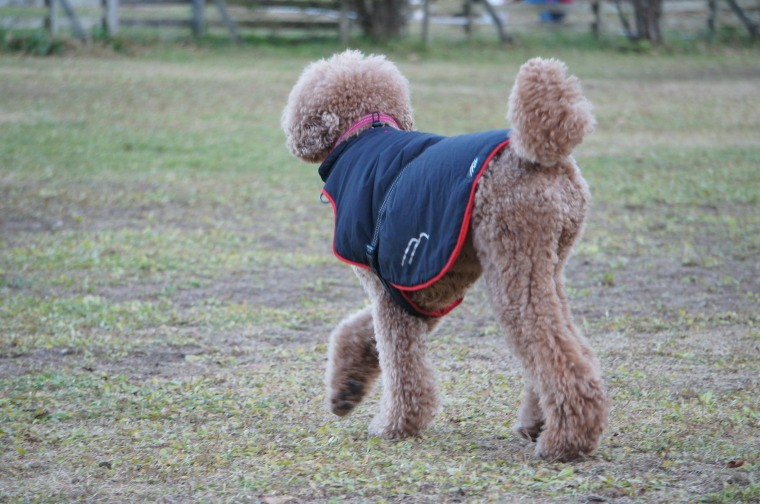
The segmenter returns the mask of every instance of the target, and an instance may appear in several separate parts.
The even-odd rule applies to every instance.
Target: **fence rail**
[[[120,35],[123,30],[146,29],[178,29],[192,30],[193,35],[199,36],[211,29],[224,29],[234,40],[239,40],[239,28],[274,30],[292,30],[311,32],[328,32],[337,33],[343,43],[347,43],[352,22],[355,16],[348,8],[348,0],[262,0],[250,5],[235,4],[228,6],[224,0],[0,0],[0,28],[11,29],[35,29],[44,28],[55,35],[70,28],[81,40],[87,40],[94,29],[103,29],[108,36]]]
[[[190,30],[197,36],[207,32],[225,30],[234,40],[239,40],[239,29],[259,30],[338,33],[346,44],[356,15],[348,9],[348,0],[261,0],[254,3],[226,5],[225,0],[0,0],[0,28],[45,28],[55,35],[69,29],[85,41],[95,28],[114,36],[125,30]],[[469,30],[476,25],[502,23],[501,35],[536,29],[539,10],[550,8],[563,8],[568,16],[562,26],[569,30],[591,30],[601,34],[621,33],[617,0],[576,0],[573,4],[547,5],[530,5],[523,3],[496,4],[497,0],[492,0],[486,13],[473,26],[469,18],[464,29]],[[715,33],[721,26],[745,27],[752,37],[757,37],[757,28],[760,23],[760,0],[664,0],[662,26],[666,30]],[[483,0],[419,0],[413,7],[412,28],[421,28],[425,37],[429,28],[424,21],[440,32],[447,25],[461,25],[465,22],[459,13],[464,2],[476,9],[483,9]],[[631,16],[631,2],[622,0],[620,6],[626,15]]]

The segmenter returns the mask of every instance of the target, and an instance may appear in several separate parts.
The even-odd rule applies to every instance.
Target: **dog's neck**
[[[397,129],[400,129],[398,123],[390,116],[386,114],[377,112],[362,117],[344,132],[338,139],[333,146],[333,149],[342,142],[369,127],[373,127],[385,125],[389,125]]]

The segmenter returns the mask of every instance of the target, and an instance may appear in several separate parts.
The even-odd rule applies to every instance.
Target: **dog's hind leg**
[[[574,242],[580,234],[582,226],[582,219],[567,219],[558,243],[558,260],[556,264],[554,276],[561,305],[563,318],[566,322],[567,329],[580,338],[582,337],[572,322],[572,318],[568,300],[565,294],[563,268],[569,256]],[[545,422],[534,380],[527,372],[525,378],[525,391],[514,430],[526,439],[534,442],[537,441]],[[582,345],[585,356],[590,360],[595,360],[596,358],[592,350],[586,345]]]
[[[427,336],[437,323],[437,319],[418,318],[409,314],[394,302],[374,274],[363,270],[357,270],[357,274],[372,302],[372,310],[383,389],[379,412],[370,424],[369,431],[371,435],[391,439],[407,437],[417,434],[432,421],[439,406],[433,368],[427,356]]]
[[[504,328],[511,348],[522,362],[528,376],[525,401],[520,413],[518,431],[525,430],[529,438],[538,433],[537,454],[547,460],[571,460],[592,452],[597,446],[606,422],[608,404],[597,359],[592,349],[572,323],[561,280],[562,264],[566,256],[560,244],[564,223],[563,213],[551,204],[550,200],[522,199],[509,204],[509,198],[504,198],[508,204],[497,209],[498,214],[484,215],[495,208],[483,206],[473,221],[474,239],[484,270],[484,275],[495,314]]]
[[[484,263],[486,281],[495,312],[506,330],[510,345],[525,367],[529,380],[517,430],[531,438],[538,435],[537,455],[548,460],[571,460],[593,451],[598,443],[607,417],[607,402],[597,359],[585,340],[575,331],[569,329],[571,322],[566,318],[557,288],[551,274],[551,259],[544,248],[531,258],[515,253],[514,263],[504,268],[504,263]]]
[[[328,364],[325,378],[327,405],[331,412],[339,416],[345,416],[355,408],[369,391],[380,371],[372,317],[372,308],[368,306],[343,320],[334,330],[330,337],[328,356]]]

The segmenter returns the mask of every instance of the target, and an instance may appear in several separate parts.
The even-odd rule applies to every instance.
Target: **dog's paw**
[[[553,434],[549,432],[544,432],[538,437],[535,453],[537,457],[550,462],[569,462],[577,460],[593,452],[597,445],[596,441],[589,440],[586,436],[576,437],[573,433],[565,432],[557,434]]]
[[[332,413],[338,416],[344,416],[350,413],[362,400],[366,392],[366,388],[365,384],[352,378],[348,378],[341,388],[332,392],[329,406]]]
[[[598,446],[607,419],[609,403],[601,383],[597,381],[587,388],[587,394],[575,396],[573,401],[566,400],[565,404],[560,404],[553,410],[548,410],[547,422],[537,440],[536,455],[547,461],[565,462],[575,460],[592,453]]]
[[[437,411],[437,403],[434,398],[431,402],[423,407],[416,406],[405,410],[386,410],[378,414],[371,422],[369,428],[369,434],[374,437],[381,437],[387,439],[401,439],[417,435],[432,422]]]
[[[371,437],[377,437],[390,440],[397,440],[402,439],[416,435],[420,430],[417,428],[413,428],[406,422],[401,421],[391,422],[383,415],[378,415],[373,419],[368,428],[368,432]]]
[[[517,421],[513,427],[513,431],[529,441],[536,442],[540,435],[545,425],[545,421],[536,396],[530,394],[523,402],[519,412]]]
[[[513,432],[520,435],[523,438],[528,441],[535,442],[537,441],[540,435],[543,428],[544,423],[542,421],[528,425],[518,422],[513,426]]]

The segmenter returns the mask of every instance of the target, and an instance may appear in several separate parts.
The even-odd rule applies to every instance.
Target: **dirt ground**
[[[597,454],[576,464],[549,464],[533,459],[532,446],[509,431],[521,394],[521,366],[509,353],[479,283],[430,339],[444,405],[434,425],[421,438],[390,444],[367,438],[366,425],[377,405],[377,389],[348,419],[338,422],[323,411],[322,383],[327,337],[338,320],[364,305],[365,298],[351,270],[331,256],[331,207],[319,204],[316,170],[295,168],[286,158],[276,124],[285,89],[276,78],[247,105],[266,107],[267,128],[238,133],[235,102],[219,113],[219,101],[205,109],[210,125],[241,137],[262,134],[260,152],[241,162],[266,165],[262,172],[221,174],[212,169],[221,152],[199,149],[201,169],[139,171],[78,173],[81,153],[74,152],[73,176],[55,177],[38,166],[69,154],[57,147],[45,162],[27,161],[46,145],[32,143],[23,156],[10,149],[2,155],[16,163],[14,170],[0,170],[0,377],[0,501],[193,501],[314,502],[347,501],[432,502],[747,502],[760,500],[760,331],[760,223],[750,185],[757,183],[757,149],[749,133],[725,147],[735,126],[721,111],[731,107],[740,126],[756,133],[757,68],[740,65],[675,69],[672,75],[648,60],[654,70],[637,82],[601,73],[586,85],[599,107],[600,131],[579,156],[594,197],[585,232],[565,272],[575,320],[599,354],[612,402],[611,419]],[[173,99],[168,90],[214,96],[226,82],[246,98],[251,73],[217,75],[201,66],[174,68],[167,64],[162,72],[144,72],[158,103]],[[433,110],[443,96],[454,111],[460,104],[458,94],[436,80],[451,73],[445,63],[417,71],[414,62],[406,66],[422,100],[419,110]],[[95,138],[103,108],[118,106],[124,92],[111,96],[112,80],[135,78],[106,66],[107,82],[89,93],[110,98],[83,114],[88,120],[63,126]],[[640,189],[668,176],[692,191],[668,201]],[[4,92],[39,102],[54,96],[55,86],[39,80],[32,91],[20,80]],[[715,144],[699,147],[713,133],[682,126],[675,110],[694,121],[721,121]],[[113,158],[121,159],[155,145],[122,138],[118,129]],[[672,126],[672,138],[685,140],[674,153],[651,124]],[[736,172],[739,182],[715,175],[711,155]],[[173,161],[187,146],[145,156]],[[629,136],[648,146],[631,162]],[[294,167],[281,179],[264,171],[269,165]],[[299,71],[294,63],[276,76],[289,83]],[[489,67],[473,66],[472,75],[502,75]],[[705,172],[706,188],[690,177],[691,168]],[[468,108],[472,82],[458,82]],[[702,100],[705,107],[683,112],[678,107]],[[633,176],[616,166],[642,166]],[[15,126],[21,115],[0,115]],[[24,162],[40,172],[27,177]],[[46,76],[44,67],[27,71]]]

